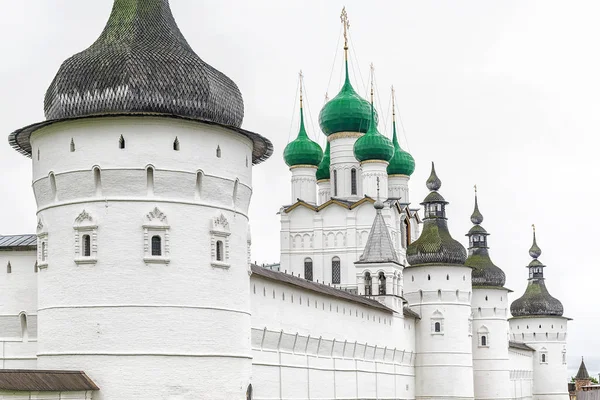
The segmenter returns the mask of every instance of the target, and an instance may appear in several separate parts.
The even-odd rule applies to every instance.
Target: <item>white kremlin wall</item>
[[[0,360],[2,369],[28,369],[36,367],[37,338],[37,274],[35,270],[36,250],[9,250],[0,252],[0,291],[1,295],[0,308]],[[7,268],[10,262],[10,274]]]
[[[508,348],[509,354],[509,359],[510,369],[509,373],[510,379],[510,398],[516,400],[529,400],[533,399],[533,378],[534,358],[535,354],[532,349],[523,349],[515,346],[511,346]]]
[[[414,399],[415,321],[412,317],[403,317],[401,298],[394,298],[397,313],[289,285],[253,274],[251,280],[252,336],[254,399]]]

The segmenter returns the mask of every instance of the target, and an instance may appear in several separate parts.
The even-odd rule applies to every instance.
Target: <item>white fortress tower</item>
[[[522,342],[535,350],[533,362],[533,398],[543,400],[567,400],[569,396],[567,387],[564,383],[568,381],[567,366],[567,350],[566,346],[567,332],[567,324],[570,319],[563,316],[563,307],[561,302],[550,295],[546,287],[543,271],[545,267],[538,259],[541,254],[541,250],[536,241],[535,226],[533,232],[533,243],[528,254],[534,259],[528,264],[529,274],[529,281],[525,293],[511,304],[510,335],[512,340]]]
[[[432,171],[426,186],[431,191],[422,204],[424,208],[424,221],[421,237],[408,246],[407,253],[408,266],[404,271],[405,297],[412,309],[422,316],[416,327],[416,347],[417,357],[415,366],[416,384],[416,399],[462,399],[469,400],[474,399],[470,316],[471,312],[471,268],[464,265],[467,255],[463,246],[452,238],[448,230],[445,208],[448,204],[438,191],[441,185],[432,163]]]
[[[235,83],[200,59],[191,49],[175,23],[167,0],[115,0],[110,19],[100,37],[91,47],[64,62],[45,96],[46,120],[11,133],[11,145],[33,159],[33,186],[38,208],[38,368],[52,370],[84,370],[101,389],[93,398],[108,400],[135,399],[242,399],[251,384],[250,317],[247,213],[252,191],[252,165],[264,160],[273,152],[270,142],[259,135],[241,129],[244,102]]]
[[[481,225],[483,218],[478,206],[477,193],[475,193],[475,204],[471,220],[474,225],[467,234],[469,238],[469,253],[465,265],[472,268],[472,286],[473,290],[472,303],[472,336],[474,387],[474,396],[477,400],[491,399],[500,400],[511,399],[510,375],[508,346],[506,340],[508,336],[508,296],[509,290],[504,287],[505,281],[505,273],[491,261],[489,254],[487,238],[489,234]]]

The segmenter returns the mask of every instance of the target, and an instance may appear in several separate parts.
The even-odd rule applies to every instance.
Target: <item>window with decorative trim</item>
[[[75,263],[80,264],[95,264],[97,260],[97,225],[91,215],[84,209],[75,220],[73,227],[75,235],[74,239],[75,255]]]
[[[170,227],[166,215],[156,207],[152,211],[145,216],[145,221],[143,225],[144,237],[144,260],[146,264],[168,264],[170,261]]]
[[[478,333],[478,347],[489,347],[489,331],[487,327],[485,326],[481,326],[478,330],[477,335]]]
[[[229,240],[230,234],[229,222],[222,213],[218,217],[214,217],[212,221],[211,234],[211,264],[213,267],[224,268],[230,268],[229,257]]]
[[[44,269],[48,267],[48,234],[47,229],[43,222],[41,218],[38,220],[37,231],[37,251],[38,269]]]
[[[332,284],[340,284],[341,282],[341,262],[339,257],[336,256],[332,258]]]
[[[540,351],[540,364],[547,364],[548,362],[548,353],[546,348],[544,346]]]
[[[444,318],[442,313],[438,310],[437,310],[432,314],[431,319],[431,330],[432,334],[437,335],[443,335],[444,333]]]

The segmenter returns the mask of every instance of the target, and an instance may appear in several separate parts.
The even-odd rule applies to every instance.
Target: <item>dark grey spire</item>
[[[514,317],[533,316],[563,316],[563,306],[561,302],[550,295],[545,285],[543,270],[546,266],[537,259],[541,254],[541,250],[536,242],[535,226],[533,226],[533,244],[529,252],[530,256],[534,259],[528,264],[529,274],[529,281],[525,293],[511,304],[511,313]]]
[[[585,365],[583,357],[582,358],[581,363],[577,373],[575,377],[576,380],[589,380],[590,378],[590,376]]]
[[[475,208],[471,220],[474,225],[467,234],[469,238],[469,255],[464,264],[472,268],[472,287],[480,286],[489,287],[503,287],[506,279],[505,273],[493,263],[489,255],[488,243],[487,240],[489,233],[480,225],[483,220],[483,217],[478,208],[477,190],[475,187]]]
[[[467,256],[466,251],[460,243],[452,238],[448,229],[445,208],[448,203],[437,191],[441,186],[441,181],[436,174],[434,165],[432,162],[432,170],[426,185],[430,192],[421,204],[424,206],[424,221],[422,233],[418,239],[410,244],[407,249],[407,261],[412,266],[427,264],[455,264],[463,265]]]
[[[384,207],[384,204],[380,201],[379,194],[379,178],[377,181],[377,199],[373,206],[376,210],[376,215],[362,255],[356,263],[387,263],[391,262],[399,264],[399,259],[395,250],[392,239],[382,214],[381,211]]]

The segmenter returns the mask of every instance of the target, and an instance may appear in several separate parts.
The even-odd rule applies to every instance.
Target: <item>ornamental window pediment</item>
[[[83,210],[74,221],[74,241],[75,263],[80,264],[95,264],[97,260],[97,224],[91,214],[84,210]]]
[[[221,213],[219,216],[215,217],[211,220],[211,265],[214,267],[226,269],[230,267],[230,235],[231,235],[229,222],[225,216]]]
[[[144,233],[143,241],[144,245],[144,260],[147,265],[154,264],[168,264],[170,261],[170,227],[166,215],[156,207],[144,217],[143,231]]]

